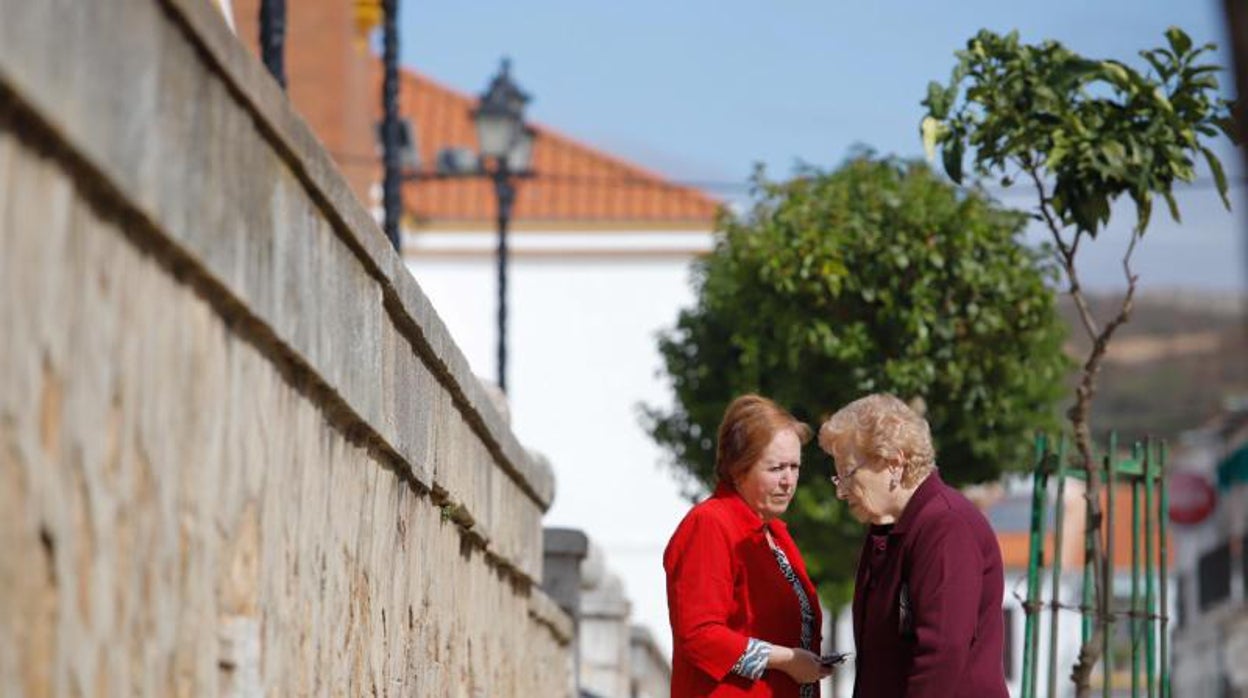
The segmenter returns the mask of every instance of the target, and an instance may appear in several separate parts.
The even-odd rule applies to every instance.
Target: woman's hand
[[[831,674],[831,668],[826,668],[821,665],[819,656],[804,649],[773,646],[768,663],[769,668],[776,669],[784,672],[800,684],[814,683],[822,678]]]

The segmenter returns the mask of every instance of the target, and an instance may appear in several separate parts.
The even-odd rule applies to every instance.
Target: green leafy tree
[[[1214,45],[1195,46],[1187,34],[1173,27],[1165,33],[1166,46],[1139,53],[1148,68],[1142,72],[1115,60],[1089,60],[1052,41],[1032,45],[1021,43],[1016,32],[1003,36],[983,30],[960,52],[949,84],[931,83],[924,104],[929,111],[920,127],[930,155],[939,147],[946,172],[957,183],[963,180],[963,162],[969,153],[975,174],[999,179],[1004,187],[1021,181],[1037,194],[1033,215],[1051,235],[1052,250],[1091,346],[1083,362],[1069,416],[1080,461],[1088,473],[1089,527],[1101,527],[1099,462],[1093,455],[1089,416],[1100,366],[1116,330],[1129,320],[1138,279],[1131,266],[1132,255],[1149,225],[1155,197],[1164,200],[1175,222],[1181,217],[1173,192],[1176,183],[1194,181],[1196,161],[1205,160],[1224,203],[1229,209],[1226,175],[1206,140],[1235,131],[1228,103],[1219,97],[1217,77],[1220,67],[1202,60]],[[1136,219],[1121,262],[1127,287],[1121,305],[1106,318],[1096,318],[1083,291],[1076,263],[1081,245],[1097,237],[1110,219],[1111,203],[1125,195],[1135,203]],[[1096,631],[1082,650],[1072,676],[1080,696],[1089,695],[1091,670],[1099,659],[1108,610],[1105,557],[1098,536],[1091,536],[1098,604]]]
[[[715,434],[726,404],[736,395],[755,391],[777,400],[814,427],[829,412],[869,392],[888,391],[907,399],[922,397],[937,445],[942,476],[956,484],[990,480],[1004,469],[1024,466],[1030,430],[1054,424],[1067,363],[1061,352],[1064,331],[1055,310],[1050,264],[1019,241],[1027,217],[1001,208],[976,192],[961,192],[923,164],[861,156],[832,172],[808,170],[788,182],[769,182],[757,174],[754,208],[743,217],[722,216],[715,251],[696,265],[694,279],[698,299],[660,339],[660,349],[676,396],[672,410],[643,409],[650,434],[669,452],[691,495],[714,485]],[[801,486],[786,518],[802,545],[805,559],[825,601],[836,608],[848,601],[861,530],[833,495],[830,461],[812,444],[807,450]]]

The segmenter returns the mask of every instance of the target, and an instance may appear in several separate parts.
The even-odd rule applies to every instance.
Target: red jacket
[[[769,669],[755,682],[729,672],[745,650],[749,637],[788,647],[800,647],[801,619],[799,602],[791,584],[784,577],[763,532],[766,525],[779,548],[786,554],[816,614],[812,649],[818,654],[822,621],[816,592],[808,577],[803,560],[783,522],[775,519],[766,524],[736,493],[730,485],[721,485],[711,497],[692,508],[674,533],[664,553],[669,614],[673,635],[671,695],[675,698],[710,696],[798,696],[798,684],[783,672]]]
[[[855,698],[1008,698],[1003,669],[1003,571],[999,546],[987,520],[973,504],[933,473],[919,486],[891,531],[875,526],[865,541],[859,562],[853,606],[856,675],[854,693]]]

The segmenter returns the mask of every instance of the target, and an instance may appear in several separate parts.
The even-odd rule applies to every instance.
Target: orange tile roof
[[[1084,500],[1081,493],[1076,494],[1068,490],[1062,545],[1062,565],[1065,570],[1082,569],[1083,545]],[[1113,524],[1114,548],[1114,568],[1120,571],[1129,570],[1132,562],[1131,548],[1132,532],[1131,488],[1127,485],[1119,485],[1115,491],[1115,508]],[[997,537],[1001,548],[1004,565],[1008,568],[1026,568],[1028,563],[1029,535],[1026,531],[1018,532],[998,532]],[[1044,538],[1044,558],[1046,567],[1052,563],[1053,535],[1050,531]],[[1171,537],[1167,551],[1167,566],[1173,569],[1175,553],[1172,524],[1169,526]],[[1144,545],[1143,524],[1144,496],[1140,495],[1141,518],[1140,553],[1142,558]],[[1158,532],[1154,526],[1153,555],[1158,556]],[[1107,515],[1105,494],[1102,494],[1102,512]]]
[[[538,125],[533,157],[534,178],[519,181],[513,219],[516,229],[710,230],[720,202],[693,188],[674,184],[656,174],[542,126]],[[380,117],[381,62],[359,39],[352,3],[341,0],[303,0],[288,4],[286,62],[290,98],[332,155],[362,202],[371,203],[370,186],[381,180],[381,163],[373,132]],[[400,113],[411,121],[424,168],[432,169],[438,151],[445,147],[476,147],[476,136],[469,112],[477,100],[415,71],[400,68]],[[415,228],[492,230],[496,213],[492,184],[482,178],[413,181],[404,185],[404,209]],[[234,0],[239,39],[257,56],[259,0]]]
[[[689,228],[710,230],[720,202],[695,189],[668,182],[660,176],[537,124],[532,167],[537,176],[519,181],[513,217],[519,229],[545,226],[601,228]],[[412,122],[422,165],[429,170],[436,162],[437,152],[444,147],[476,148],[476,135],[470,112],[477,100],[413,71],[401,71],[400,112]],[[496,206],[492,183],[482,178],[422,180],[405,184],[404,201],[418,228],[446,227],[493,228]]]
[[[1029,532],[1006,532],[997,534],[998,543],[1001,549],[1003,564],[1006,569],[1019,568],[1025,569],[1028,565],[1029,545]],[[1050,533],[1044,537],[1044,559],[1046,564],[1052,559],[1053,537]]]

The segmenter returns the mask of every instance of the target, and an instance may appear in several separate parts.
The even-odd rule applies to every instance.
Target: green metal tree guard
[[[1113,695],[1114,684],[1116,623],[1127,623],[1131,697],[1138,698],[1143,684],[1146,698],[1170,698],[1168,629],[1167,532],[1168,491],[1165,479],[1165,444],[1150,440],[1133,445],[1131,458],[1119,458],[1116,436],[1111,434],[1101,473],[1106,483],[1103,519],[1099,528],[1090,526],[1091,516],[1085,516],[1085,553],[1078,602],[1062,599],[1063,582],[1061,553],[1064,534],[1064,506],[1067,478],[1087,481],[1085,469],[1069,462],[1065,437],[1054,442],[1042,434],[1036,437],[1026,596],[1021,698],[1036,698],[1039,688],[1039,620],[1045,605],[1050,609],[1047,679],[1047,698],[1057,698],[1059,681],[1060,616],[1063,611],[1079,613],[1081,624],[1079,636],[1084,643],[1091,637],[1098,615],[1103,612],[1106,626],[1100,666],[1101,685],[1104,697]],[[1130,599],[1125,608],[1116,600],[1115,581],[1122,571],[1115,561],[1115,550],[1121,542],[1113,534],[1120,486],[1131,494]],[[1105,552],[1103,601],[1095,593],[1088,540],[1100,535]],[[1055,511],[1050,560],[1044,560],[1050,483],[1055,484],[1056,495],[1052,502]],[[1047,563],[1050,571],[1049,600],[1042,600],[1041,580]]]

